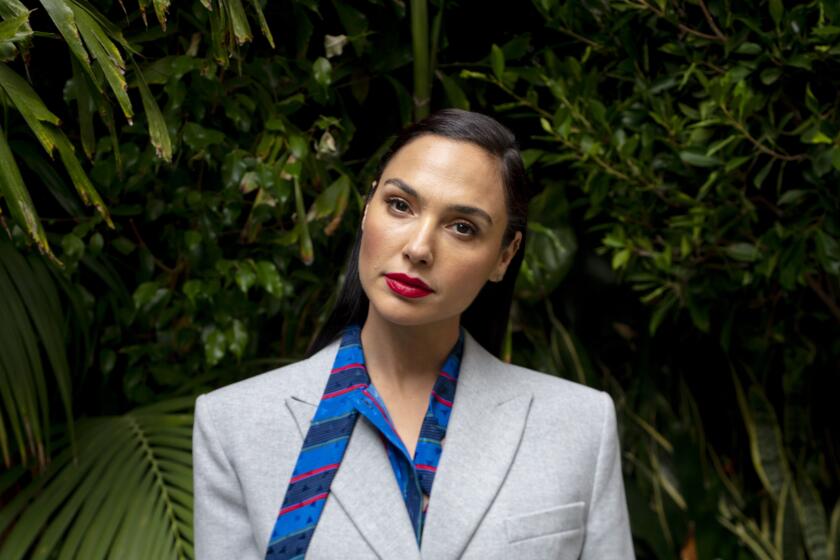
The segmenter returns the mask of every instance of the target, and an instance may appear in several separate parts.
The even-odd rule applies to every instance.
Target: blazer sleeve
[[[608,558],[626,560],[635,558],[634,553],[622,475],[615,409],[612,398],[607,393],[601,393],[604,410],[599,449],[585,539],[581,560],[592,560]]]
[[[265,551],[258,551],[237,476],[214,429],[212,416],[206,395],[201,395],[196,400],[193,431],[194,530],[195,559],[199,560],[244,559],[264,558]]]

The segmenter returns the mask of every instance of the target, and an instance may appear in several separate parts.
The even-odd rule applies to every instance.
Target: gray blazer
[[[428,508],[420,550],[385,449],[374,427],[361,419],[357,422],[308,551],[307,559],[449,560],[459,558],[482,559],[553,559],[618,560],[634,558],[624,492],[614,406],[607,393],[498,360],[467,333],[453,409]],[[306,431],[324,389],[340,341],[336,341],[311,357],[197,397],[193,435],[195,552],[198,560],[262,560]]]

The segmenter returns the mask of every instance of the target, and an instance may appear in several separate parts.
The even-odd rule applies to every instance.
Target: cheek
[[[376,276],[383,265],[383,255],[388,249],[388,243],[389,237],[376,220],[368,216],[362,237],[360,247],[360,255],[359,260],[360,276],[364,278]]]
[[[466,295],[476,295],[487,281],[496,262],[495,254],[488,252],[475,253],[477,252],[464,251],[450,259],[450,263],[446,273],[449,278],[448,284],[460,293]]]

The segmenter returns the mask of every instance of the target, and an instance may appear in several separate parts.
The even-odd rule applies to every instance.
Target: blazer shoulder
[[[309,357],[253,376],[208,392],[200,396],[206,405],[227,410],[254,407],[262,403],[271,404],[281,403],[285,397],[298,397],[304,400],[309,400],[321,392],[336,352],[337,352],[337,340]]]
[[[577,414],[590,418],[603,416],[606,408],[614,408],[614,402],[608,393],[558,376],[514,364],[507,364],[508,374],[521,386],[534,395],[535,403],[547,407],[573,411]]]
[[[505,364],[509,371],[508,375],[515,376],[518,381],[538,392],[545,391],[548,396],[563,394],[576,398],[587,400],[598,400],[602,398],[603,391],[588,386],[562,377],[515,364]]]

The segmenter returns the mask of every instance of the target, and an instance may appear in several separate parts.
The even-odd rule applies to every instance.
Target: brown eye
[[[478,232],[471,224],[464,222],[459,222],[454,225],[459,234],[472,237]]]
[[[408,211],[409,207],[407,203],[403,200],[399,198],[390,198],[386,200],[386,204],[390,206],[393,209],[400,213],[404,213]]]

